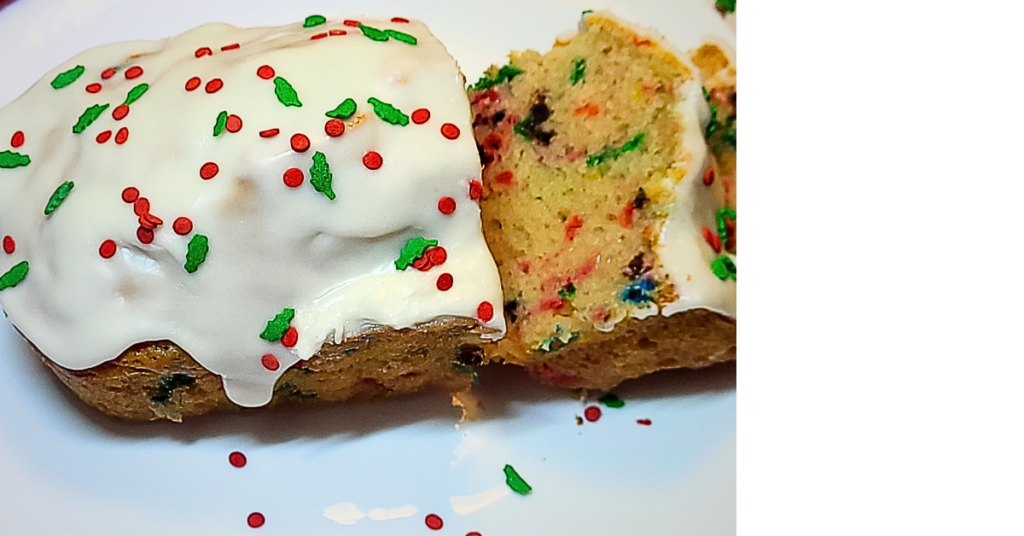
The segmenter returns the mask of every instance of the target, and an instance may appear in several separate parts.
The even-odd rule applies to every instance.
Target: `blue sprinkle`
[[[649,279],[639,279],[626,287],[622,293],[621,298],[624,301],[637,304],[654,302],[654,298],[652,292],[657,286],[653,280]]]

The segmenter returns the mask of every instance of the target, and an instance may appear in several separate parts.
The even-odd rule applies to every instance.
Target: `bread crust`
[[[482,362],[483,352],[480,348],[481,327],[471,319],[451,319],[410,329],[381,328],[338,344],[325,344],[311,359],[298,363],[283,374],[276,384],[270,406],[311,404],[355,399],[366,400],[433,387],[452,393],[468,391],[476,376],[471,367]],[[227,398],[220,377],[200,365],[184,349],[169,341],[137,343],[112,361],[85,370],[75,371],[59,366],[36,349],[45,364],[85,403],[109,415],[130,420],[179,420],[217,410],[237,411],[242,409]]]

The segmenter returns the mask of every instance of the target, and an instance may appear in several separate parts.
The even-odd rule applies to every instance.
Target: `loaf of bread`
[[[523,366],[546,382],[567,387],[609,389],[624,380],[667,368],[705,366],[735,357],[736,276],[735,209],[735,67],[724,45],[710,43],[686,55],[673,49],[663,39],[605,13],[587,13],[576,35],[558,41],[550,53],[514,52],[508,65],[492,67],[469,91],[474,111],[474,131],[485,166],[482,211],[484,233],[501,275],[509,331],[503,340],[486,348],[491,358]]]
[[[423,24],[405,19],[332,21],[315,16],[283,27],[241,29],[222,24],[205,25],[169,40],[120,43],[89,50],[65,63],[0,112],[0,158],[0,235],[5,237],[0,262],[0,302],[13,323],[63,381],[87,403],[111,415],[134,419],[179,419],[219,408],[255,407],[295,401],[330,401],[439,387],[455,393],[469,389],[483,355],[481,345],[504,334],[499,277],[481,232],[478,204],[480,167],[464,80],[453,58]]]

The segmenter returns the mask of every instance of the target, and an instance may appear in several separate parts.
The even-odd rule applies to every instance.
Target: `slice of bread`
[[[485,236],[499,268],[504,292],[508,336],[492,348],[490,357],[526,367],[546,382],[564,386],[608,389],[624,380],[665,368],[705,366],[735,357],[735,187],[735,68],[721,45],[709,44],[687,56],[673,50],[660,39],[606,14],[585,14],[579,32],[543,55],[532,51],[511,54],[511,64],[492,68],[469,91],[475,114],[474,128],[484,165],[482,211]],[[706,140],[717,149],[712,157]]]

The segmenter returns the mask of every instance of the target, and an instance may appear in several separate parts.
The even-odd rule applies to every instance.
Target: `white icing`
[[[323,516],[328,519],[343,525],[353,525],[367,516],[353,502],[343,502],[323,508]]]
[[[449,499],[452,510],[460,516],[464,516],[470,514],[490,505],[510,494],[511,490],[507,484],[502,484],[481,492],[466,496],[450,496]]]
[[[489,301],[497,314],[482,325],[492,338],[504,334],[499,275],[481,234],[478,205],[469,198],[469,183],[481,174],[462,74],[441,43],[419,22],[364,21],[368,26],[412,34],[419,44],[374,41],[336,20],[307,30],[299,24],[270,28],[239,29],[225,24],[209,24],[168,40],[112,44],[86,51],[55,70],[0,113],[0,132],[24,130],[27,142],[15,151],[32,156],[30,166],[0,170],[0,235],[12,235],[18,243],[14,255],[0,254],[0,274],[27,258],[31,272],[19,286],[0,292],[0,302],[19,330],[53,361],[69,369],[87,369],[113,359],[134,343],[167,339],[187,350],[202,366],[222,376],[229,399],[242,406],[260,406],[270,401],[274,383],[289,366],[316,353],[323,342],[378,326],[406,328],[449,317],[476,317],[479,303]],[[396,269],[395,261],[408,238],[437,239],[448,255],[445,263],[426,272]],[[120,194],[125,187],[136,186],[163,222],[149,246],[137,239],[138,218]],[[268,321],[285,308],[294,308],[299,343],[292,349],[258,338]],[[428,123],[397,126],[379,120],[366,100],[373,96],[410,114],[421,107],[431,111]],[[316,150],[325,153],[333,178],[334,202],[311,186],[309,170]],[[269,65],[295,88],[303,107],[286,107],[277,100],[273,81],[256,76],[261,65]],[[326,114],[348,97],[359,105],[340,138],[325,135]],[[209,237],[209,254],[193,275],[183,269],[189,238],[196,233]],[[121,122],[110,114],[131,88],[142,82],[151,85]],[[70,128],[88,106],[105,103],[112,106],[80,135]],[[221,110],[242,117],[242,131],[213,136],[214,123]],[[75,189],[48,218],[42,213],[53,190],[69,179]],[[80,80],[58,91],[49,86],[55,75],[78,65],[87,67]],[[98,144],[97,134],[125,127],[131,132],[127,142]],[[305,181],[299,188],[287,188],[281,177],[292,166],[304,170]],[[374,172],[362,165],[363,154],[372,150],[382,154],[385,164]],[[295,133],[307,134],[312,146],[303,154],[292,151],[289,139]],[[191,219],[195,228],[189,236],[177,236],[171,225],[181,215]],[[454,197],[458,210],[446,216],[436,208],[442,196]],[[205,162],[217,162],[220,172],[210,180],[200,179],[199,170]],[[109,238],[118,244],[114,258],[102,259],[98,247]],[[451,141],[439,133],[443,123],[456,124],[462,135]],[[436,279],[447,271],[455,281],[447,293],[437,290]],[[260,356],[271,353],[281,362],[278,371],[264,369]],[[209,95],[203,86],[213,78],[223,79],[223,90]],[[145,69],[141,77],[128,81],[123,72],[134,64]],[[340,29],[348,34],[311,40],[312,35]],[[185,82],[196,75],[204,84],[190,93]],[[119,72],[108,80],[100,80],[102,70],[116,66]],[[101,81],[104,90],[92,95],[84,87]],[[259,131],[280,128],[279,136],[263,139]],[[199,47],[211,47],[213,55],[195,58]],[[232,42],[242,45],[238,50],[220,51]]]

